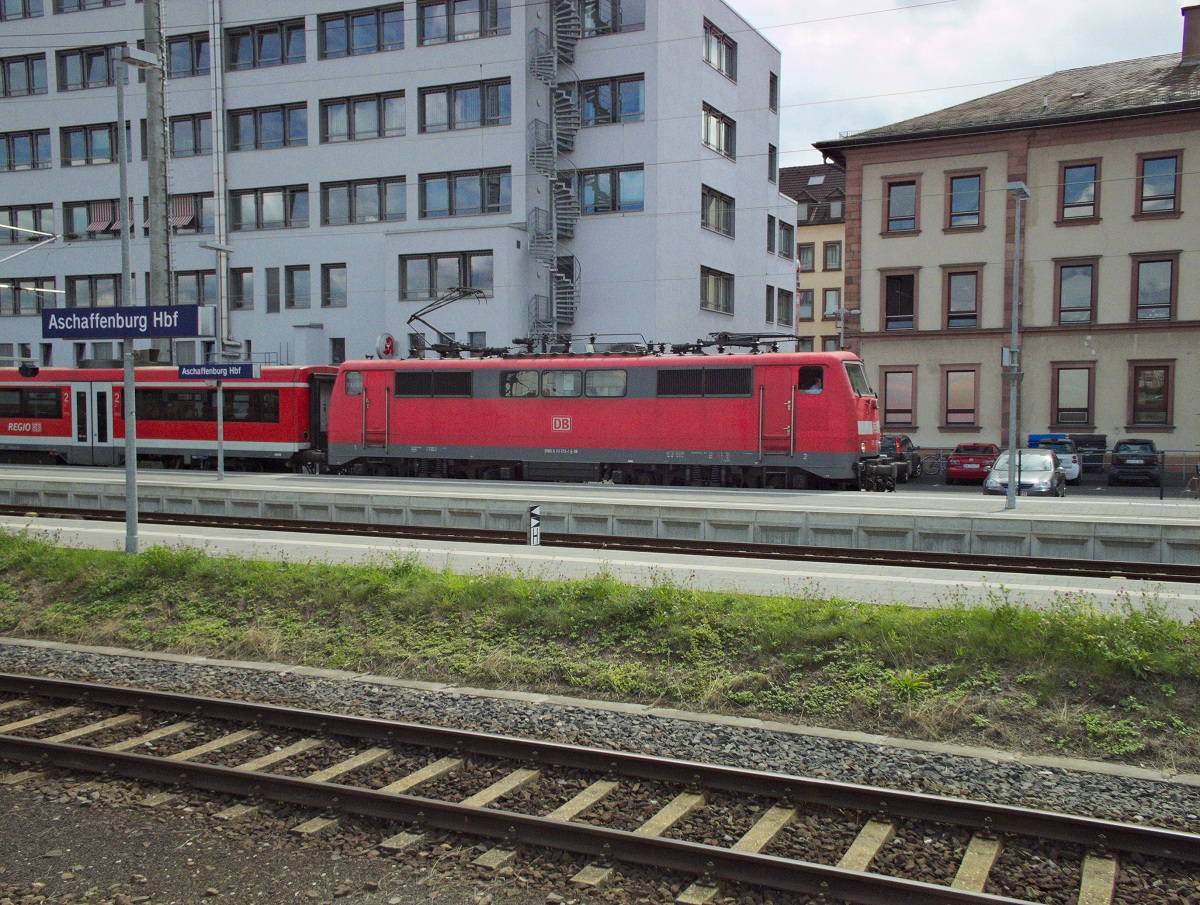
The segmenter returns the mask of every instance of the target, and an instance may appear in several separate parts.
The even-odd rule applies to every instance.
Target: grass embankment
[[[1155,607],[1102,616],[1084,601],[1065,599],[1047,613],[1009,603],[1001,591],[990,607],[953,605],[929,610],[859,605],[844,600],[699,592],[669,585],[635,589],[605,577],[571,584],[503,575],[467,576],[429,570],[410,558],[354,567],[250,561],[154,548],[136,556],[59,548],[23,537],[0,536],[0,635],[362,670],[399,677],[642,701],[859,730],[1036,752],[1116,759],[1190,772],[1200,769],[1200,624],[1180,624]]]

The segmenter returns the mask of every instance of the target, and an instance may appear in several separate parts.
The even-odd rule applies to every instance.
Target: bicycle
[[[936,452],[922,456],[921,460],[921,470],[922,474],[933,476],[938,475],[943,469],[946,458],[940,450]]]

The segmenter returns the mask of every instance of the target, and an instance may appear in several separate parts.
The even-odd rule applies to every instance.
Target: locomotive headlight
[[[865,441],[861,441],[860,444],[860,452],[862,453],[866,453],[866,445]]]

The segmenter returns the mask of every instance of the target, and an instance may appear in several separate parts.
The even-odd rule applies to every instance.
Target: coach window
[[[625,370],[590,370],[585,373],[585,396],[590,397],[622,397],[626,396],[627,380],[627,374]]]
[[[501,387],[501,397],[534,397],[538,395],[538,388],[539,382],[537,370],[511,370],[509,371],[501,371],[500,377]]]
[[[582,393],[582,372],[577,370],[555,370],[543,372],[541,378],[541,391],[543,396],[550,397],[579,397]]]
[[[346,373],[345,386],[345,391],[347,395],[361,395],[363,390],[362,373],[357,371],[349,371]]]

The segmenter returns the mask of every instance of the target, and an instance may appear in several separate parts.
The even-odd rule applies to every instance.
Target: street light
[[[125,439],[126,552],[132,554],[138,550],[138,506],[136,476],[136,418],[133,341],[131,336],[125,340],[123,354],[124,373],[123,380]],[[132,206],[128,197],[128,179],[127,166],[128,144],[125,125],[124,92],[125,71],[116,71],[115,76],[117,95],[118,170],[119,180],[118,218],[121,235],[121,258],[122,266],[121,305],[131,307],[132,295],[129,234],[132,227]],[[144,69],[157,68],[160,64],[158,57],[145,51],[121,45],[118,60],[126,66]]]
[[[837,317],[839,333],[839,352],[844,348],[844,320],[846,316],[857,315],[861,313],[860,309],[850,309],[840,308],[835,312]]]
[[[1006,510],[1016,509],[1017,483],[1017,414],[1018,386],[1021,378],[1019,348],[1019,313],[1021,248],[1022,204],[1030,198],[1029,188],[1022,180],[1007,183],[1006,190],[1015,201],[1015,218],[1012,291],[1011,332],[1011,344],[1002,358],[1002,365],[1008,365],[1009,393],[1009,441],[1008,445],[1009,459]]]

